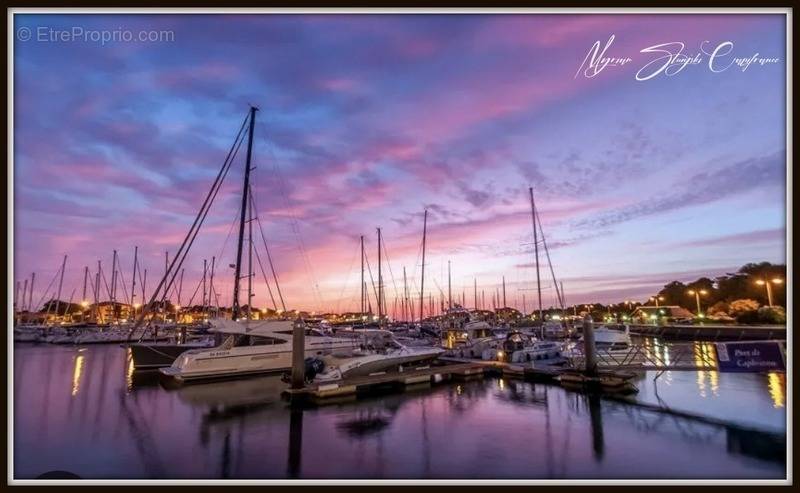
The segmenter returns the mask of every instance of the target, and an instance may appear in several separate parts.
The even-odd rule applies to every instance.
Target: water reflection
[[[360,439],[380,433],[391,424],[392,417],[390,414],[382,412],[382,410],[368,409],[364,411],[356,411],[356,417],[349,418],[336,424],[336,428],[352,438]]]
[[[72,383],[72,389],[71,394],[73,397],[77,395],[80,388],[80,381],[83,373],[84,363],[84,356],[80,349],[78,353],[74,359],[74,365]]]
[[[601,404],[601,397],[595,393],[590,393],[587,397],[591,421],[592,439],[592,444],[595,458],[599,461],[603,458],[605,446],[604,443],[603,426]]]
[[[782,477],[785,471],[782,436],[731,426],[720,426],[647,410],[629,403],[609,402],[595,396],[569,392],[559,387],[507,379],[488,379],[438,385],[398,394],[383,395],[317,408],[293,409],[278,396],[284,385],[277,376],[186,386],[169,392],[129,369],[127,353],[118,347],[94,347],[81,350],[70,348],[18,348],[15,357],[15,476],[32,478],[48,470],[66,470],[87,478],[478,478]],[[732,406],[761,399],[769,410],[785,405],[785,378],[779,374],[761,377],[725,374],[727,386],[712,384],[708,373],[705,386],[718,388],[717,400]],[[694,376],[673,385],[690,398],[698,399]],[[738,381],[760,386],[744,397],[727,389],[739,387]]]
[[[303,416],[303,411],[294,407],[290,412],[290,423],[288,461],[287,474],[289,478],[300,478],[300,468],[302,452]]]
[[[769,393],[772,399],[774,408],[783,408],[785,403],[786,375],[783,373],[770,372],[767,376]]]

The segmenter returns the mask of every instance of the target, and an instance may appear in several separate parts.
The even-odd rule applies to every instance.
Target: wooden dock
[[[319,403],[353,399],[359,395],[386,389],[402,390],[408,387],[414,387],[451,380],[466,380],[484,377],[485,367],[475,362],[449,362],[445,364],[432,365],[399,372],[388,372],[344,379],[339,381],[328,383],[314,383],[306,386],[301,389],[286,389],[282,394],[293,402],[306,402]]]
[[[461,364],[469,363],[482,367],[485,373],[512,378],[521,378],[540,381],[549,381],[554,380],[567,368],[554,365],[544,365],[536,366],[530,363],[525,364],[504,362],[491,360],[487,361],[466,359],[450,357],[440,357],[439,360]]]

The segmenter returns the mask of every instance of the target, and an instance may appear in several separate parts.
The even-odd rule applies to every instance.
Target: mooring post
[[[586,314],[583,320],[583,334],[584,342],[585,364],[585,373],[589,376],[594,376],[597,372],[597,367],[596,350],[593,329],[593,321],[590,314]]]
[[[305,333],[305,325],[299,317],[295,322],[293,328],[292,366],[291,381],[291,389],[303,389],[305,381],[305,373],[304,375],[305,365],[304,361],[305,349],[304,339]]]

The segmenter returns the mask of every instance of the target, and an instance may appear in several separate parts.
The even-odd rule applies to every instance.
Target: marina
[[[532,231],[536,300],[532,311],[509,306],[504,275],[488,310],[474,278],[472,310],[453,295],[451,262],[447,261],[446,292],[439,286],[439,307],[424,295],[426,245],[428,241],[427,208],[423,213],[419,302],[414,305],[404,266],[401,293],[397,289],[381,228],[377,228],[377,277],[373,277],[362,235],[359,239],[360,257],[359,312],[320,314],[287,310],[264,234],[262,247],[273,279],[258,262],[274,310],[253,308],[256,273],[253,258],[260,259],[252,229],[257,215],[250,177],[257,108],[251,107],[225,160],[176,253],[164,256],[164,272],[148,297],[142,275],[140,303],[135,302],[139,246],[134,247],[131,291],[126,295],[117,249],[113,251],[111,284],[106,286],[107,301],[101,302],[102,263],[98,260],[92,304],[88,300],[89,266],[84,267],[81,304],[61,300],[68,255],[50,282],[53,298],[45,304],[32,304],[35,273],[24,285],[13,328],[16,396],[50,387],[52,358],[61,358],[60,367],[73,363],[68,409],[87,386],[111,387],[147,477],[160,478],[209,474],[185,464],[175,468],[174,450],[160,451],[163,437],[149,433],[152,420],[173,423],[174,414],[145,416],[137,401],[139,394],[174,407],[176,395],[193,396],[183,413],[201,413],[201,445],[209,446],[214,423],[242,426],[251,412],[289,421],[287,469],[241,467],[235,457],[246,449],[241,429],[235,445],[226,431],[216,477],[312,478],[331,470],[308,465],[302,451],[304,416],[332,406],[354,406],[351,415],[335,426],[357,440],[380,432],[393,421],[371,404],[395,400],[413,406],[428,399],[455,403],[455,408],[437,412],[452,415],[472,393],[479,403],[506,414],[507,398],[521,406],[544,406],[546,433],[551,433],[549,395],[571,404],[557,404],[558,423],[587,412],[594,461],[605,462],[604,414],[658,415],[726,431],[726,449],[708,453],[720,464],[744,462],[736,473],[749,478],[779,477],[786,472],[785,429],[778,433],[701,412],[679,409],[687,403],[638,400],[642,386],[670,385],[676,373],[697,374],[701,400],[707,396],[699,381],[708,375],[713,391],[723,372],[751,374],[749,381],[766,382],[775,408],[784,407],[786,360],[786,326],[708,325],[696,290],[697,312],[658,304],[665,296],[656,294],[651,305],[626,301],[613,306],[566,306],[563,283],[556,276],[531,186],[528,190]],[[230,232],[238,226],[230,307],[222,305],[215,283],[216,256],[203,261],[203,273],[185,310],[181,304],[186,259],[243,142],[247,142],[240,206]],[[19,475],[106,478],[134,474],[132,467],[116,464],[103,470],[71,463],[35,473],[21,441]],[[504,465],[493,460],[473,472],[479,476],[519,478],[519,466],[507,457],[514,440],[499,444],[480,443],[471,460],[481,462],[488,446]],[[392,477],[421,474],[428,478],[453,476],[448,461],[434,471],[428,458],[423,469],[391,470]],[[489,436],[509,434],[505,426],[518,426],[495,416],[495,422],[473,424]],[[612,465],[590,470],[599,477],[627,478],[631,471]],[[338,461],[341,477],[356,478],[365,472],[359,462]],[[560,477],[552,457],[545,471],[527,468],[524,477]],[[546,281],[553,287],[556,305],[545,309],[541,292]],[[395,289],[394,309],[387,308],[385,265]],[[779,314],[769,291],[768,311],[750,309],[748,317]],[[683,471],[681,478],[713,477],[713,462],[707,470]],[[29,436],[33,425],[17,414],[16,431]],[[582,453],[563,448],[562,471]],[[103,402],[78,412],[103,415]],[[102,360],[99,377],[94,376],[89,361]],[[424,438],[424,456],[437,448]],[[630,429],[624,442],[635,441],[638,430]],[[698,396],[687,388],[684,399],[696,400]],[[123,290],[123,299],[117,300],[117,277]],[[569,473],[573,478],[590,472],[580,469]],[[48,374],[44,383],[24,383]],[[192,306],[195,295],[201,291],[202,303]],[[660,460],[659,475],[671,469]],[[38,426],[50,428],[47,414]],[[637,314],[652,324],[636,323]],[[777,270],[766,263],[755,268]],[[271,288],[279,294],[280,310]]]
[[[650,371],[636,380],[639,393],[610,400],[522,379],[487,377],[418,386],[319,407],[293,407],[280,394],[287,386],[278,375],[186,386],[166,391],[154,376],[133,371],[126,350],[112,345],[77,347],[26,345],[15,345],[15,476],[29,479],[54,470],[69,471],[83,478],[376,478],[464,478],[635,478],[639,477],[716,478],[733,474],[739,478],[775,478],[784,476],[786,381],[783,373],[753,374],[670,372],[656,381]],[[659,412],[664,404],[687,415]],[[715,416],[718,423],[694,419],[695,415]],[[536,444],[534,453],[520,453],[532,443]],[[681,453],[664,455],[665,445]]]
[[[793,259],[790,253],[791,157],[785,102],[790,99],[791,11],[726,12],[530,11],[264,11],[58,11],[9,9],[11,133],[9,213],[13,243],[8,265],[9,485],[156,484],[177,485],[307,483],[562,484],[785,485],[793,480]],[[727,64],[735,53],[760,52],[769,63]],[[671,44],[694,56],[687,65],[679,55],[661,56]],[[76,33],[111,33],[111,39],[76,38]]]

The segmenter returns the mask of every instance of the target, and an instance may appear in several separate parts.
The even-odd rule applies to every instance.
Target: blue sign
[[[715,344],[719,371],[724,372],[750,372],[785,371],[785,349],[783,341],[760,341],[758,342],[731,342]]]

